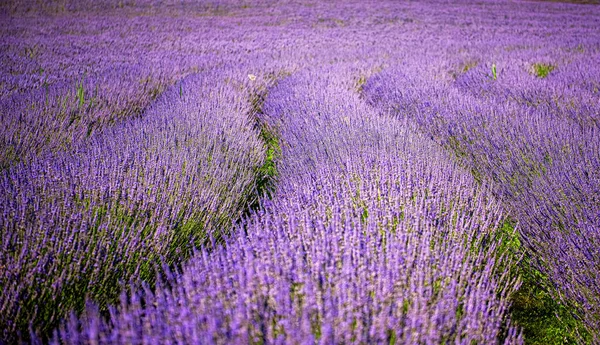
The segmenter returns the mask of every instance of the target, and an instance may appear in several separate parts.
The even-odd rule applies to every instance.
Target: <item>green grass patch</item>
[[[522,278],[522,286],[510,296],[511,303],[510,314],[511,320],[523,330],[525,345],[574,344],[580,342],[591,343],[591,339],[585,330],[583,323],[577,317],[576,311],[572,308],[561,303],[553,297],[551,283],[545,275],[533,267],[529,258],[525,256],[512,270]],[[523,250],[519,236],[515,231],[515,222],[508,218],[502,225],[499,233],[502,238],[502,243],[499,250],[515,257],[522,255]]]
[[[271,198],[275,190],[278,175],[277,163],[281,156],[281,146],[277,130],[261,119],[262,109],[268,93],[268,90],[262,88],[257,90],[250,90],[251,114],[249,115],[255,119],[255,127],[259,132],[259,137],[265,146],[265,159],[262,165],[257,168],[255,182],[252,190],[247,194],[249,198],[248,203],[247,212],[257,209],[260,205],[260,198],[264,197]],[[273,84],[277,82],[277,78],[274,74],[268,77]]]
[[[256,182],[256,186],[259,197],[265,195],[263,196],[271,197],[273,192],[274,192],[276,180],[278,175],[277,166],[277,162],[281,155],[281,149],[279,140],[274,130],[272,130],[268,125],[262,124],[260,131],[260,137],[266,146],[265,161],[258,169],[258,173]]]
[[[537,63],[533,65],[534,72],[537,77],[542,79],[547,77],[555,68],[555,66],[550,64],[542,63]]]

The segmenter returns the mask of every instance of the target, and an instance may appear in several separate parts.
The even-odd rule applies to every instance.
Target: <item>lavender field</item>
[[[3,0],[0,11],[0,344],[600,344],[600,7],[596,1],[485,1],[117,0]]]

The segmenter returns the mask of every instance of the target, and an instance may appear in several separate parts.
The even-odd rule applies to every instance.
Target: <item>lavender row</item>
[[[518,64],[507,58],[495,80],[491,72],[491,64],[476,66],[463,72],[448,83],[436,82],[425,71],[418,77],[407,69],[391,69],[372,79],[364,89],[371,102],[385,109],[394,109],[401,116],[408,116],[420,123],[421,130],[456,152],[462,162],[467,165],[480,180],[493,182],[495,192],[503,199],[510,213],[520,222],[521,239],[537,268],[549,276],[556,296],[566,304],[574,306],[597,341],[600,318],[599,282],[600,210],[598,206],[600,159],[600,139],[599,107],[593,86],[598,77],[598,70],[581,72],[587,62],[579,59],[562,65],[550,75],[543,78],[532,71],[511,67]]]
[[[176,275],[154,290],[147,288],[122,295],[121,304],[110,308],[110,317],[105,321],[95,306],[89,306],[81,318],[72,317],[55,335],[54,342],[63,344],[140,342],[145,343],[263,343],[267,344],[396,343],[521,343],[523,339],[507,318],[508,295],[520,285],[509,273],[510,264],[500,265],[504,253],[497,249],[496,229],[503,218],[499,205],[484,189],[477,187],[472,177],[457,167],[439,147],[414,131],[414,126],[396,119],[380,116],[366,105],[349,89],[352,85],[347,69],[333,68],[299,73],[281,81],[270,92],[263,109],[263,117],[280,135],[282,154],[278,167],[281,173],[275,197],[263,202],[263,208],[241,224],[223,246],[212,250],[200,249],[181,275]]]
[[[240,215],[254,193],[254,181],[264,158],[264,147],[249,115],[251,110],[246,93],[221,79],[228,73],[222,72],[218,74],[202,74],[188,78],[169,90],[142,118],[125,122],[91,138],[87,145],[81,145],[76,151],[53,154],[29,164],[19,164],[3,173],[1,181],[0,227],[2,231],[0,258],[1,311],[2,337],[5,341],[15,341],[19,333],[22,338],[31,323],[33,333],[48,334],[49,329],[72,310],[81,310],[86,296],[103,305],[117,297],[123,284],[131,280],[147,280],[152,278],[156,265],[182,262],[192,249],[208,239],[221,237]]]
[[[19,162],[28,163],[47,153],[72,150],[90,137],[92,133],[101,131],[105,128],[130,118],[140,116],[144,110],[162,91],[167,85],[167,81],[159,77],[154,77],[150,71],[143,72],[138,69],[131,70],[119,70],[114,76],[104,75],[98,78],[88,78],[77,83],[61,83],[23,94],[14,95],[0,101],[0,112],[6,116],[2,118],[2,125],[6,128],[0,137],[0,145],[2,152],[0,156],[0,169],[4,170]]]
[[[0,134],[0,169],[5,169],[19,162],[29,163],[37,157],[46,153],[74,150],[91,135],[128,119],[143,116],[147,107],[168,87],[188,75],[210,70],[239,68],[243,77],[248,73],[260,74],[262,70],[277,70],[281,68],[254,68],[250,71],[249,63],[239,61],[240,54],[248,52],[263,65],[268,47],[257,49],[257,44],[243,41],[249,35],[226,18],[188,18],[179,22],[168,15],[154,14],[150,20],[138,13],[113,14],[101,13],[96,16],[4,17],[0,22],[1,45],[0,56],[0,123],[4,129]],[[216,26],[221,30],[218,36],[213,30]]]
[[[71,150],[89,138],[91,134],[130,118],[142,116],[146,107],[167,87],[186,75],[203,70],[208,65],[216,65],[203,58],[195,59],[186,64],[180,63],[184,56],[189,57],[190,52],[183,52],[181,46],[167,47],[165,43],[176,39],[176,27],[162,34],[151,35],[156,27],[138,18],[133,20],[123,16],[101,17],[95,18],[67,17],[47,18],[31,17],[19,18],[7,17],[0,26],[3,38],[1,55],[3,62],[0,68],[0,107],[2,126],[7,129],[1,132],[0,168],[5,169],[18,162],[28,162],[45,153]],[[218,43],[212,38],[193,52],[204,54]],[[168,20],[166,26],[174,26]]]

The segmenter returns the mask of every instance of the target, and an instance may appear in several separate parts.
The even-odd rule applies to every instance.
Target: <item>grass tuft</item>
[[[85,94],[84,90],[83,81],[80,81],[77,85],[77,89],[76,93],[78,101],[79,107],[82,108],[84,104],[85,100]]]
[[[533,65],[534,72],[537,77],[542,78],[546,78],[549,74],[551,72],[555,69],[555,66],[551,65],[552,64],[541,63],[537,63]]]

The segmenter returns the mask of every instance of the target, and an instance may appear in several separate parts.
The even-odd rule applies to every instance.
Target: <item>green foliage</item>
[[[167,256],[167,262],[171,265],[177,265],[185,261],[192,256],[195,247],[199,247],[204,239],[206,238],[205,229],[205,225],[199,220],[189,220],[176,227],[173,231],[174,235],[169,244],[169,248]],[[196,217],[200,219],[204,217]]]
[[[389,329],[387,330],[387,334],[388,344],[391,345],[395,345],[397,340],[397,336],[395,330],[391,329]]]
[[[85,100],[84,96],[85,96],[84,92],[83,81],[80,81],[77,86],[77,93],[76,91],[79,106],[80,108],[83,107]]]
[[[492,76],[493,80],[496,80],[497,78],[497,74],[496,65],[494,64],[492,64],[492,69],[491,67],[492,72]]]
[[[263,165],[259,167],[256,184],[259,195],[265,195],[270,197],[275,187],[275,181],[278,175],[277,168],[277,161],[281,155],[281,149],[278,138],[274,131],[264,124],[260,131],[260,137],[265,144],[266,148],[265,159]]]
[[[578,338],[576,330],[582,327],[581,323],[573,317],[568,307],[561,304],[552,297],[535,277],[542,278],[539,271],[533,270],[529,272],[523,272],[523,283],[520,289],[511,296],[512,303],[511,312],[512,319],[518,326],[522,327],[526,344],[538,344],[542,345],[553,344],[575,344]]]
[[[550,72],[551,72],[556,68],[553,65],[544,63],[537,63],[533,65],[533,68],[536,76],[540,78],[546,78]]]
[[[512,305],[510,311],[512,321],[523,330],[525,344],[537,345],[564,344],[574,344],[581,340],[585,343],[590,343],[589,337],[585,332],[583,324],[578,319],[574,310],[556,300],[551,293],[552,287],[547,277],[533,267],[529,259],[525,257],[513,269],[513,273],[519,275],[522,280],[522,286],[511,297]],[[522,246],[519,235],[515,230],[515,222],[508,218],[501,226],[498,235],[502,237],[499,253],[503,252],[515,259],[521,256]]]

